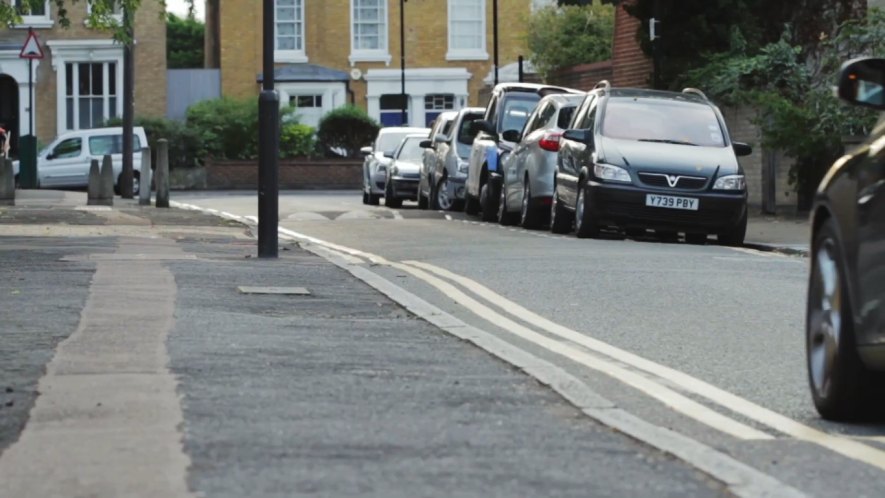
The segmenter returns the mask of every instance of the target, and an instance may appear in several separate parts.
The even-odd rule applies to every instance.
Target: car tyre
[[[572,222],[573,214],[561,204],[555,187],[551,203],[550,220],[550,229],[552,233],[561,234],[565,234],[570,232],[572,228]]]
[[[530,183],[528,178],[526,178],[524,185],[520,216],[520,225],[526,229],[535,229],[539,227],[540,223],[538,210],[534,208],[534,200],[532,197]]]
[[[499,190],[499,194],[497,216],[497,220],[500,225],[505,226],[515,225],[516,220],[514,214],[509,212],[507,209],[506,198],[506,189],[503,185]]]
[[[394,193],[393,188],[392,181],[387,181],[385,188],[385,194],[384,196],[385,206],[391,208],[400,208],[402,205],[402,199],[397,198]]]
[[[368,194],[368,204],[371,205],[376,206],[380,204],[380,199],[379,195],[373,194],[369,193],[371,194]]]
[[[368,205],[369,203],[369,194],[368,194],[364,191],[362,195],[362,202],[364,205]]]
[[[499,198],[499,192],[490,178],[481,188],[480,193],[480,202],[482,214],[481,217],[482,221],[491,222],[496,221],[498,209],[497,202]]]
[[[418,208],[424,210],[428,209],[428,197],[424,196],[420,191],[420,189],[419,189],[417,202],[418,204]],[[433,194],[433,190],[431,189],[430,195],[432,196]]]
[[[469,194],[465,194],[464,212],[469,215],[477,215],[479,211],[480,206],[479,205],[478,199]]]
[[[875,382],[880,376],[865,367],[857,351],[854,334],[853,317],[839,241],[834,220],[828,219],[819,229],[813,239],[812,254],[812,268],[809,279],[806,318],[806,355],[809,385],[815,407],[823,418],[836,421],[858,420],[870,407],[870,401],[877,398],[871,389],[882,382]]]
[[[585,181],[581,180],[579,184],[578,194],[576,202],[575,217],[575,230],[577,238],[595,238],[599,236],[600,230],[598,225],[589,212],[589,197],[587,194],[587,187],[583,185]]]
[[[455,201],[449,196],[449,185],[447,176],[443,176],[435,187],[432,199],[434,205],[434,209],[449,211],[454,210],[456,205]]]
[[[717,234],[717,240],[720,244],[728,246],[739,246],[743,245],[747,228],[747,215],[745,213],[739,222],[726,232]]]
[[[140,193],[140,175],[138,171],[133,171],[133,183],[132,192],[133,196],[138,196]],[[116,195],[122,195],[121,182],[123,174],[118,175],[116,184],[114,187],[114,191]]]

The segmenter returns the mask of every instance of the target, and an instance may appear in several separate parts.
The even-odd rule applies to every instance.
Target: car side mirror
[[[885,59],[877,58],[863,58],[849,61],[842,65],[838,89],[839,98],[853,104],[885,111]]]
[[[592,134],[590,130],[578,129],[569,129],[564,132],[562,136],[565,139],[585,144],[592,147],[593,145],[593,138]]]
[[[421,148],[429,149],[433,147],[433,143],[429,140],[424,140],[418,143]]]
[[[751,146],[748,144],[740,142],[733,142],[732,145],[735,155],[739,157],[751,155],[753,150]]]
[[[439,134],[434,137],[434,142],[437,143],[447,143],[449,142],[449,138],[448,136]]]
[[[370,146],[365,146],[360,149],[360,153],[364,156],[367,156],[372,154],[372,147]]]
[[[51,160],[55,158],[57,156],[53,153],[51,152],[47,154],[46,158],[47,160]]]
[[[502,134],[502,139],[506,141],[515,143],[520,141],[521,137],[520,131],[511,129],[512,130],[505,130]]]
[[[486,120],[476,120],[471,123],[472,129],[475,133],[482,132],[492,135],[496,135],[496,130],[494,125],[490,122]]]
[[[386,158],[393,159],[394,157],[394,152],[384,152],[383,155]]]

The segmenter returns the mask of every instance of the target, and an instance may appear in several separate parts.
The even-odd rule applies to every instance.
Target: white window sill
[[[288,51],[278,51],[280,50],[274,52],[274,62],[281,63],[308,63],[308,58],[304,52],[294,51],[296,52]]]
[[[489,56],[487,52],[483,51],[449,51],[446,55],[446,61],[456,61],[463,60],[468,61],[475,60],[488,60]]]
[[[389,65],[392,59],[391,55],[386,51],[355,51],[350,54],[348,59],[352,67],[357,62],[383,62],[387,65]]]
[[[23,17],[22,24],[12,26],[16,29],[26,29],[30,28],[41,29],[48,29],[54,27],[55,22],[51,19],[42,17],[38,18],[33,18]]]

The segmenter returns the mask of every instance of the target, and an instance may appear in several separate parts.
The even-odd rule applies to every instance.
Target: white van
[[[63,133],[37,154],[37,175],[39,188],[79,187],[88,187],[88,177],[92,159],[97,159],[100,165],[104,155],[111,154],[113,166],[115,191],[120,194],[119,182],[122,171],[122,127],[112,127],[79,130]],[[133,150],[133,194],[139,194],[139,170],[141,166],[141,148],[147,146],[146,134],[142,127],[134,127]],[[14,161],[13,166],[16,176],[19,171],[19,161]]]

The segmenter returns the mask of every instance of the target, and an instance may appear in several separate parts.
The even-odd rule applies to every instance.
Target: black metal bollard
[[[0,167],[0,205],[10,206],[15,205],[15,183],[13,165],[11,160],[5,159]]]
[[[99,163],[97,159],[92,159],[91,161],[88,179],[87,198],[87,205],[101,205],[101,180]]]
[[[104,155],[102,161],[100,173],[100,195],[98,204],[112,206],[114,199],[114,176],[112,159],[110,155]]]
[[[169,208],[169,175],[168,152],[168,141],[165,139],[159,139],[157,142],[157,156],[156,187],[157,191],[156,198],[156,207],[161,208]]]

